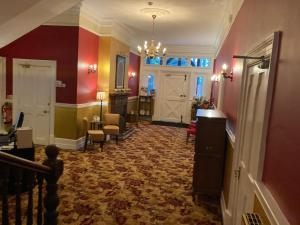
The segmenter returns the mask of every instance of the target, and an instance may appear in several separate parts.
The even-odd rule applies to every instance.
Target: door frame
[[[260,150],[257,156],[257,173],[253,175],[255,176],[247,175],[253,185],[251,188],[259,200],[271,223],[278,225],[288,224],[287,220],[273,197],[262,181],[267,136],[268,132],[271,109],[276,76],[279,57],[279,53],[281,37],[282,33],[278,31],[269,36],[249,51],[248,52],[247,56],[255,56],[268,55],[270,56],[269,77],[266,98],[264,117],[264,121],[262,131],[262,139],[260,145]],[[236,137],[234,157],[232,174],[239,170],[239,163],[241,143],[241,135],[244,129],[242,126],[243,114],[243,110],[246,103],[245,100],[247,96],[245,92],[246,80],[248,70],[248,66],[254,62],[249,60],[244,60],[241,88],[241,97],[239,103],[237,122]],[[238,180],[232,177],[231,184],[230,197],[228,206],[229,210],[232,209],[232,219],[230,224],[234,224],[236,220],[236,217],[239,188]]]
[[[6,58],[4,57],[0,57],[0,105],[2,108],[2,104],[5,102],[6,98]],[[4,128],[2,120],[2,110],[0,110],[0,118],[1,120],[0,125],[0,129],[2,129]]]
[[[51,85],[50,108],[50,132],[49,143],[54,145],[55,141],[54,131],[55,123],[55,112],[56,94],[56,90],[57,62],[54,60],[49,60],[29,59],[25,59],[13,58],[13,84],[15,83],[16,75],[19,71],[18,70],[18,64],[22,64],[37,65],[41,62],[46,63],[51,69],[52,67],[51,77],[51,81],[49,85]],[[14,95],[16,86],[14,84],[13,87],[13,106],[15,103],[15,99]],[[12,114],[15,115],[15,113]]]

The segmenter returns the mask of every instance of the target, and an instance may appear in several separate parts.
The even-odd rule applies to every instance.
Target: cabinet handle
[[[205,149],[208,150],[212,150],[213,148],[213,146],[206,146]]]

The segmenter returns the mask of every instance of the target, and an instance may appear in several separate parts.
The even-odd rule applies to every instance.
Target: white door
[[[163,94],[160,108],[161,120],[168,122],[177,122],[175,123],[185,122],[186,115],[187,109],[187,92],[188,76],[184,74],[174,74],[168,73],[163,76]]]
[[[252,212],[254,200],[254,187],[253,182],[257,179],[259,163],[258,161],[261,149],[262,138],[265,114],[269,74],[269,69],[262,70],[257,67],[257,65],[251,65],[247,67],[247,71],[245,75],[245,84],[243,94],[244,103],[241,112],[241,122],[240,126],[242,127],[240,134],[239,147],[239,155],[238,160],[240,175],[237,194],[235,224],[240,225],[242,214],[246,212]]]
[[[53,120],[51,116],[53,113],[53,102],[55,97],[53,92],[54,80],[56,76],[55,66],[55,62],[39,60],[14,60],[13,91],[13,112],[15,119],[18,112],[24,112],[24,121],[23,126],[28,126],[33,128],[33,140],[35,144],[39,144],[46,145],[50,143],[50,137]]]

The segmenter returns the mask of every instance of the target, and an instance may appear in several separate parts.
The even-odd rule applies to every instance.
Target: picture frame
[[[126,57],[119,55],[117,55],[116,58],[116,69],[115,84],[115,88],[118,89],[123,89],[124,87],[125,72],[126,58]]]

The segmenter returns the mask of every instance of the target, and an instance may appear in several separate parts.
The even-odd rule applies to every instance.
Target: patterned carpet
[[[65,163],[65,171],[60,180],[60,194],[61,200],[60,207],[59,224],[86,225],[121,225],[125,224],[136,225],[169,225],[184,224],[207,225],[221,225],[221,216],[218,204],[210,203],[202,201],[195,205],[191,195],[193,159],[193,141],[186,145],[185,141],[186,129],[153,125],[140,125],[136,133],[124,141],[120,141],[118,146],[114,141],[105,144],[104,151],[100,152],[97,148],[84,152],[64,150],[59,154]],[[44,158],[44,154],[37,153],[37,160]]]

